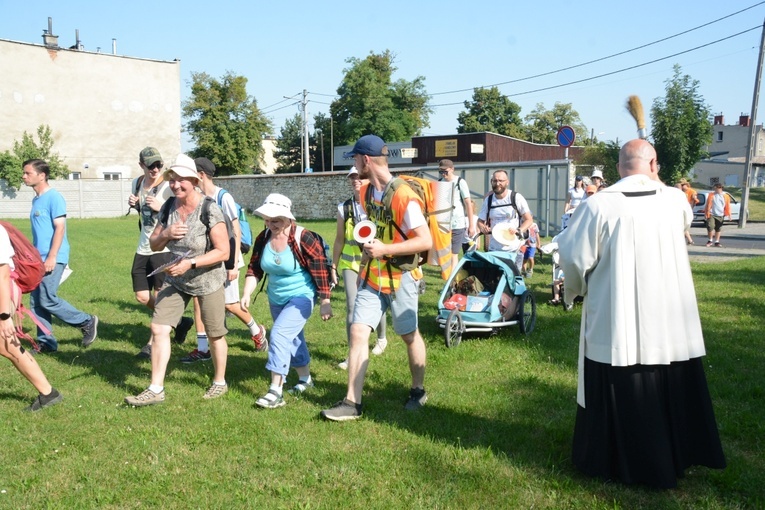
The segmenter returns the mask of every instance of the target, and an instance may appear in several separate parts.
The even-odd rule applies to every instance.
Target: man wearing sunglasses
[[[167,199],[173,195],[167,182],[163,180],[163,160],[158,150],[153,147],[146,147],[139,153],[139,164],[144,174],[133,180],[132,192],[128,199],[128,205],[139,211],[139,242],[134,258],[131,274],[136,300],[153,311],[156,292],[162,287],[166,273],[162,272],[149,276],[155,269],[171,260],[172,255],[167,248],[159,252],[152,252],[149,240],[158,220],[158,213]],[[184,317],[176,327],[174,340],[178,343],[182,343],[193,323],[192,318]],[[152,338],[139,352],[137,357],[151,358]]]

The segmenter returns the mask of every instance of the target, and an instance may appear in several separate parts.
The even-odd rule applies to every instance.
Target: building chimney
[[[48,16],[48,29],[44,30],[43,37],[44,42],[45,46],[54,48],[58,48],[58,36],[54,35],[52,29],[52,18]]]
[[[116,38],[113,38],[112,41],[112,54],[115,55],[117,54],[117,47]]]
[[[749,127],[750,125],[750,119],[749,115],[746,115],[742,113],[740,116],[739,121],[739,125],[745,127]]]
[[[720,114],[714,116],[714,125],[724,125],[724,118],[722,114]]]

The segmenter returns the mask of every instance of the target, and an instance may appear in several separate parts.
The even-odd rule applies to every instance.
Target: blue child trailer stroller
[[[455,347],[461,342],[463,333],[493,333],[504,327],[518,325],[522,335],[532,333],[536,320],[536,304],[533,294],[527,289],[523,278],[518,271],[516,263],[517,251],[494,251],[490,252],[468,251],[452,272],[439,297],[437,322],[444,330],[446,347]]]

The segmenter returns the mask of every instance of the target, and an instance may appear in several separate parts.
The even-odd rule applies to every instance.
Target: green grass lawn
[[[580,308],[570,312],[540,304],[535,332],[523,338],[515,326],[490,337],[466,337],[457,348],[447,349],[435,321],[436,301],[443,284],[434,269],[426,270],[427,290],[420,304],[420,324],[428,349],[428,405],[416,414],[403,411],[410,381],[404,344],[391,332],[388,350],[371,361],[365,391],[365,417],[357,422],[332,423],[319,420],[319,412],[345,396],[346,374],[335,366],[346,354],[343,290],[334,290],[334,319],[323,323],[316,312],[306,327],[317,389],[298,399],[287,395],[287,406],[273,411],[256,408],[253,401],[267,390],[266,353],[256,353],[244,324],[229,318],[228,395],[209,402],[201,398],[212,376],[212,364],[181,365],[176,359],[193,347],[193,330],[185,346],[174,346],[166,383],[167,402],[158,406],[131,409],[122,399],[147,387],[151,364],[133,356],[148,338],[149,313],[134,300],[129,276],[137,236],[135,216],[115,219],[69,220],[73,273],[59,293],[81,309],[100,316],[99,338],[87,351],[80,348],[81,332],[58,323],[53,326],[60,343],[59,353],[37,357],[50,380],[65,396],[64,404],[33,414],[21,413],[36,393],[6,360],[0,360],[0,432],[5,440],[1,455],[0,508],[282,508],[286,509],[363,508],[542,508],[547,509],[762,508],[765,504],[765,407],[762,402],[765,385],[765,258],[693,266],[707,347],[707,375],[729,467],[725,471],[691,468],[676,490],[661,492],[599,481],[579,475],[569,462],[576,403],[576,373]],[[541,304],[549,299],[550,265],[546,256],[538,264],[530,284]],[[265,295],[261,295],[251,309],[256,319],[270,326]],[[305,222],[331,243],[335,233],[333,222]],[[27,221],[13,221],[28,233]]]

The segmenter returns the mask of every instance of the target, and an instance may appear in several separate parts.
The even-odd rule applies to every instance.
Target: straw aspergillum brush
[[[638,137],[642,139],[647,139],[647,133],[644,114],[642,103],[639,97],[635,95],[630,95],[627,101],[626,108],[637,123],[638,133]]]

